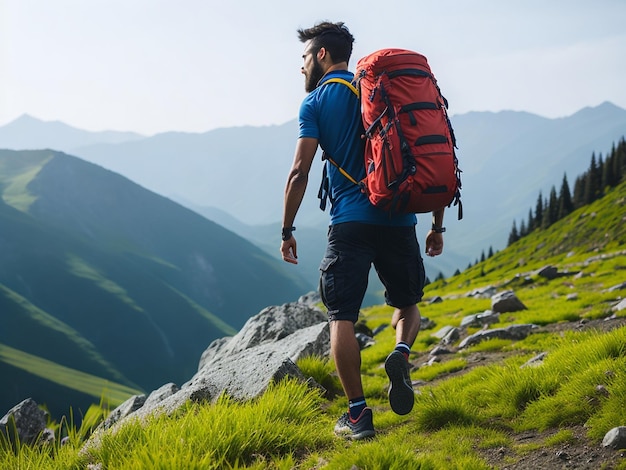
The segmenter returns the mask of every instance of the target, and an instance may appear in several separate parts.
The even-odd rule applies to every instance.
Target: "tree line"
[[[602,197],[608,189],[616,186],[626,179],[626,142],[623,136],[617,145],[613,144],[610,154],[604,159],[600,153],[597,158],[593,151],[588,170],[578,177],[571,191],[566,174],[564,174],[558,194],[555,185],[550,189],[549,196],[544,198],[540,190],[534,210],[530,209],[526,220],[522,220],[518,225],[514,219],[508,239],[508,246],[537,229],[545,229],[577,209],[589,204]]]

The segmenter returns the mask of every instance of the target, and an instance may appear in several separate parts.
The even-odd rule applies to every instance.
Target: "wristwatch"
[[[433,224],[432,225],[431,230],[436,233],[443,233],[447,230],[446,229],[445,227],[438,227]]]
[[[294,226],[290,227],[283,227],[282,230],[282,240],[285,241],[286,241],[292,238],[292,232],[296,230],[296,227],[292,227]]]

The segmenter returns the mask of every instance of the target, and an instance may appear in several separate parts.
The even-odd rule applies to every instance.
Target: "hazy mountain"
[[[587,166],[592,152],[605,153],[610,150],[610,142],[616,141],[626,133],[626,111],[608,102],[595,107],[584,109],[568,117],[549,119],[523,112],[473,112],[451,117],[459,145],[458,154],[462,171],[464,220],[457,222],[455,208],[448,212],[444,254],[434,259],[425,259],[428,275],[432,278],[440,271],[449,276],[458,268],[463,269],[491,246],[495,249],[504,248],[513,220],[526,217],[540,190],[547,194],[552,185],[559,185],[565,172],[572,182]],[[101,143],[78,147],[71,144],[56,147],[124,175],[149,189],[180,201],[204,214],[216,208],[234,218],[227,226],[243,236],[265,234],[256,227],[280,224],[285,180],[291,164],[297,133],[296,120],[278,126],[225,128],[198,134],[166,133],[143,139],[116,143]],[[316,233],[326,232],[328,216],[319,210],[316,196],[321,174],[321,165],[317,157],[311,172],[308,192],[296,221],[299,238],[310,228]],[[315,262],[303,262],[298,269],[310,280],[316,279],[322,241],[311,247],[299,242],[301,253]],[[421,242],[430,222],[429,216],[421,216],[423,223],[418,229]],[[275,243],[268,239],[259,241],[257,236],[254,241],[265,247]],[[277,244],[268,252],[278,257]],[[0,147],[6,146],[0,135]]]
[[[91,132],[78,129],[58,121],[46,122],[25,114],[0,128],[0,148],[15,149],[36,149],[51,148],[69,152],[73,148],[95,144],[105,144],[131,141],[144,138],[144,136],[130,132],[105,131],[99,132]]]
[[[0,408],[7,409],[27,396],[45,396],[45,402],[56,411],[68,412],[54,396],[77,405],[95,401],[77,389],[64,392],[28,365],[40,357],[72,369],[108,379],[113,383],[149,390],[169,381],[181,381],[194,373],[201,353],[212,340],[235,333],[249,318],[267,306],[293,301],[307,291],[307,286],[282,263],[244,239],[205,218],[110,171],[71,156],[53,151],[0,151],[0,357],[0,372],[11,384],[0,389]],[[9,362],[3,348],[12,348],[13,360]]]

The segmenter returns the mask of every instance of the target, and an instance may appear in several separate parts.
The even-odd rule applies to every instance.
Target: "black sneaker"
[[[348,412],[344,413],[338,420],[335,426],[334,431],[336,435],[349,439],[358,440],[372,437],[376,434],[373,425],[372,410],[368,407],[366,407],[355,421],[351,419]]]
[[[406,415],[412,410],[414,402],[414,394],[410,377],[408,361],[402,352],[395,350],[389,354],[385,362],[385,369],[390,381],[390,385],[388,394],[390,406],[395,413],[401,415]]]

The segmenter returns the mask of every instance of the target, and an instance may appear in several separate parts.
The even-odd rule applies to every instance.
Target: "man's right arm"
[[[296,215],[304,196],[308,181],[308,175],[317,150],[318,140],[314,138],[308,138],[304,137],[298,139],[295,152],[293,164],[288,177],[285,191],[283,217],[283,228],[293,227]],[[281,251],[283,260],[290,263],[297,264],[297,254],[295,237],[291,236],[288,240],[283,240],[281,244]]]

